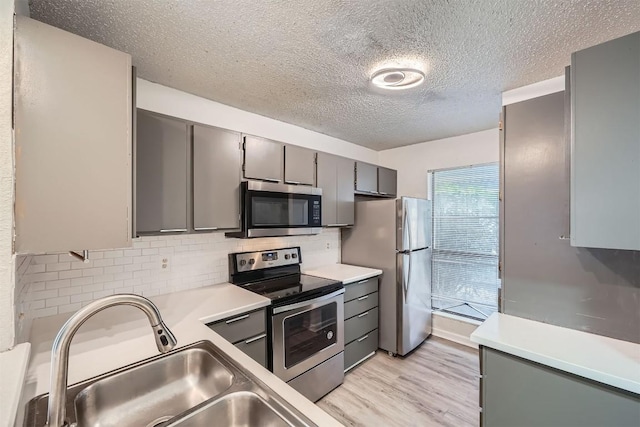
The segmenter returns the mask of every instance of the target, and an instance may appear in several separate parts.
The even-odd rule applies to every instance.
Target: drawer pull
[[[249,339],[245,341],[245,344],[250,344],[254,342],[265,338],[266,337],[266,333],[253,338]]]
[[[368,282],[369,279],[365,279],[365,280],[360,281],[355,284],[363,284],[367,282]]]
[[[368,295],[364,295],[366,296],[362,296],[356,299],[359,301],[362,301],[368,298],[370,296]]]
[[[226,320],[225,323],[228,324],[235,323],[235,322],[249,318],[249,317],[248,313],[247,315],[240,316],[232,319]]]
[[[160,232],[163,233],[180,232],[185,232],[189,231],[187,229],[177,228],[175,229],[161,229]]]
[[[368,334],[358,339],[357,342],[361,342],[365,340],[370,336]]]
[[[369,311],[365,312],[357,316],[359,318],[361,318],[368,315],[369,313]]]

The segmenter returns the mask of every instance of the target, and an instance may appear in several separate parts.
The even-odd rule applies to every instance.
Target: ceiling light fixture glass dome
[[[412,68],[385,68],[376,71],[372,74],[370,80],[376,86],[384,89],[399,90],[412,88],[418,86],[424,82],[425,78],[424,72],[418,69]]]

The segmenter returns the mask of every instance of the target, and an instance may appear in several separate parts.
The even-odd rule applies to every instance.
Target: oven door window
[[[299,313],[287,318],[283,322],[284,349],[285,359],[285,368],[289,368],[312,356],[326,348],[336,344],[337,340],[337,303],[334,302],[317,308]]]

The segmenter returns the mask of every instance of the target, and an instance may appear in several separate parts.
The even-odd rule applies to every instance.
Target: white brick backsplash
[[[30,327],[30,319],[76,311],[93,300],[116,293],[137,293],[149,297],[228,281],[228,254],[234,252],[301,246],[303,266],[309,268],[340,262],[340,231],[336,229],[325,229],[320,235],[254,239],[245,240],[226,238],[223,232],[193,235],[151,236],[134,239],[132,248],[89,252],[89,262],[82,262],[71,257],[67,254],[51,254],[20,257],[16,262],[16,318],[25,319],[24,328]]]

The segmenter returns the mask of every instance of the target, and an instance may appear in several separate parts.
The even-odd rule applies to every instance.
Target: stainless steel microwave
[[[321,203],[322,189],[306,186],[288,185],[257,181],[244,181],[241,186],[241,220],[242,228],[240,232],[225,233],[230,237],[248,238],[276,236],[319,234],[321,230]]]

